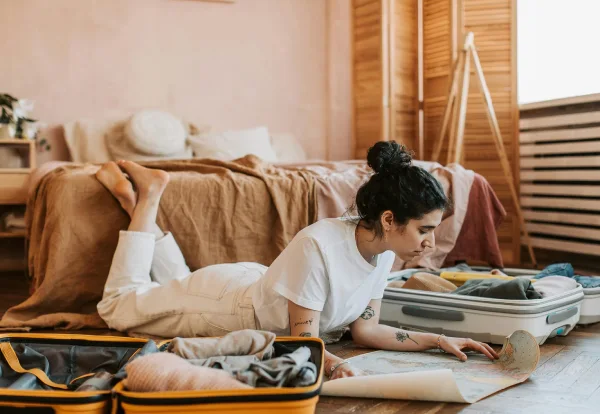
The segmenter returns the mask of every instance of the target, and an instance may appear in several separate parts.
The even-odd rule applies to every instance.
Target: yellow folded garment
[[[406,281],[403,286],[404,289],[410,289],[419,290],[442,293],[448,293],[456,290],[456,286],[448,280],[445,280],[436,275],[423,272],[417,272]]]
[[[474,279],[490,279],[513,280],[514,277],[504,275],[496,274],[477,273],[461,272],[441,272],[440,277],[451,282],[459,287],[463,285],[466,281]],[[531,279],[531,282],[535,282],[535,279]]]

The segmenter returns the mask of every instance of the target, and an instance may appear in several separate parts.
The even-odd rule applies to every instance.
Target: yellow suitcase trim
[[[49,378],[45,373],[45,372],[38,368],[24,369],[21,365],[15,352],[10,343],[5,342],[0,344],[0,351],[6,360],[11,369],[19,373],[29,373],[35,376],[43,383],[48,386],[65,390],[67,390],[68,386],[64,384],[60,384],[56,383]]]
[[[0,340],[5,338],[12,339],[10,338],[32,339],[64,341],[73,340],[83,340],[91,342],[108,342],[112,341],[116,342],[145,344],[149,341],[148,339],[136,338],[121,336],[111,336],[109,335],[105,336],[97,335],[75,334],[47,334],[25,333],[0,333]]]
[[[125,414],[189,414],[193,413],[210,414],[279,414],[283,413],[288,414],[314,414],[316,405],[319,397],[315,396],[310,399],[289,401],[278,401],[275,406],[273,402],[246,402],[241,407],[239,403],[222,403],[181,405],[171,406],[156,406],[122,403],[121,406]]]
[[[289,414],[310,414],[314,413],[321,387],[324,370],[324,361],[325,349],[322,340],[317,338],[278,337],[276,343],[301,343],[308,346],[318,347],[320,354],[320,360],[316,362],[319,368],[316,383],[307,387],[285,388],[259,388],[236,390],[150,392],[146,393],[127,391],[123,382],[116,385],[113,389],[113,402],[112,413],[116,414],[120,406],[126,414],[138,414],[142,413],[163,414],[190,413],[215,414],[229,413],[234,414],[284,413]],[[171,341],[164,341],[160,345],[164,346]]]
[[[458,272],[441,272],[440,277],[451,282],[459,287],[469,280],[478,279],[497,279],[509,281],[515,279],[515,277],[482,273]],[[530,279],[532,283],[536,281],[535,279]]]

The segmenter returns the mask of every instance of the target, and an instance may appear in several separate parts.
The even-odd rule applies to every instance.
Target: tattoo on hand
[[[418,342],[411,338],[410,337],[407,332],[397,331],[396,333],[396,337],[397,341],[402,342],[403,342],[408,339],[418,345]]]
[[[295,322],[294,325],[294,326],[303,325],[307,325],[312,326],[313,318],[310,319],[306,321],[299,322]]]
[[[309,332],[303,332],[298,335],[301,337],[312,337],[311,333]]]
[[[368,306],[367,306],[365,310],[361,315],[360,317],[365,320],[368,320],[375,316],[375,312],[372,307]]]

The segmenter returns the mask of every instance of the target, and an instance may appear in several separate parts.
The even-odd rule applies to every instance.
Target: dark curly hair
[[[362,185],[356,194],[355,209],[362,226],[375,232],[376,237],[383,237],[383,230],[380,219],[382,214],[388,210],[392,211],[396,224],[405,225],[410,219],[419,219],[431,212],[439,209],[444,210],[449,207],[449,202],[441,185],[436,178],[422,168],[412,164],[412,155],[405,147],[394,141],[378,142],[368,150],[367,160],[374,173],[367,182]]]

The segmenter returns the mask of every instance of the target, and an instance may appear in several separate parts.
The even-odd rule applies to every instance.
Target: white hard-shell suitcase
[[[580,318],[578,324],[585,325],[600,322],[600,287],[592,288],[587,288],[583,288],[584,297],[581,308]],[[540,272],[538,270],[511,268],[506,268],[501,271],[510,276],[527,275],[533,276]],[[486,267],[473,267],[473,270],[478,271],[488,271],[492,268]]]
[[[488,298],[396,288],[386,288],[382,302],[380,322],[392,326],[422,330],[437,333],[443,333],[448,336],[468,337],[479,341],[503,345],[504,338],[521,329],[529,331],[541,345],[549,338],[556,336],[566,336],[579,321],[584,295],[583,288],[579,284],[577,288],[552,297],[530,300],[512,300]],[[400,280],[405,272],[414,273],[413,269],[390,274],[390,280]],[[508,269],[502,269],[506,274]],[[600,288],[598,294],[600,299]]]

